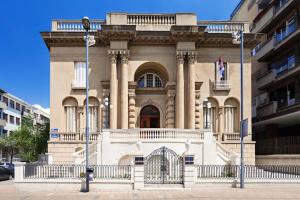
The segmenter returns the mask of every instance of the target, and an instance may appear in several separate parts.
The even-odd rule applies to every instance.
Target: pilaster
[[[175,97],[176,91],[171,89],[170,88],[167,92],[166,103],[166,128],[174,128],[175,126]]]
[[[128,125],[130,129],[135,128],[136,121],[135,106],[135,97],[136,97],[135,93],[135,89],[129,89],[129,103],[128,107],[129,113],[129,123],[128,121],[129,125]]]

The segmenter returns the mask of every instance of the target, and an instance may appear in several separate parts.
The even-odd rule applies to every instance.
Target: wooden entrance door
[[[160,115],[159,111],[156,107],[151,105],[152,106],[146,106],[141,110],[140,117],[140,128],[160,128]]]

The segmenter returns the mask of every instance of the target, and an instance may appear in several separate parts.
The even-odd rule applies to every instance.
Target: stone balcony
[[[229,91],[231,87],[230,82],[227,80],[223,81],[217,81],[213,82],[213,90],[218,91]]]

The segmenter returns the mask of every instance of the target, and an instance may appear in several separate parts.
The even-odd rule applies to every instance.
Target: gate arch
[[[177,154],[172,150],[164,146],[160,148],[155,150],[149,155],[145,158],[145,171],[144,169],[145,174],[144,181],[145,179],[145,184],[183,184],[183,158]]]

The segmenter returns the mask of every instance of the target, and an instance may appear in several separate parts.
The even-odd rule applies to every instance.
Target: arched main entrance
[[[143,107],[140,113],[140,128],[160,128],[160,113],[158,109],[154,106],[153,105],[149,105],[144,107]]]

